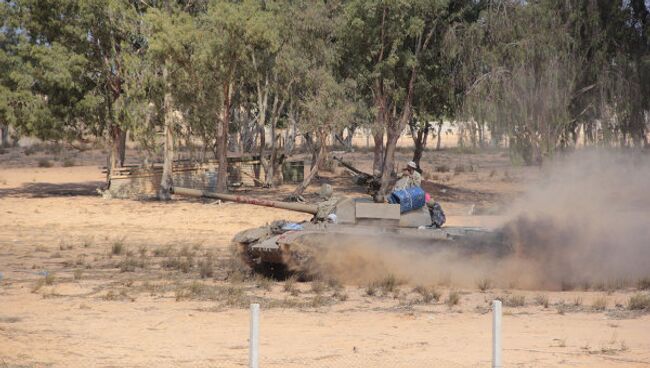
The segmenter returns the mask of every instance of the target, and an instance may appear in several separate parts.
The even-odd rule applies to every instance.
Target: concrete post
[[[493,328],[492,351],[493,360],[492,364],[492,368],[502,368],[501,351],[501,331],[502,309],[502,303],[498,300],[493,300]]]
[[[259,314],[260,308],[259,304],[250,304],[250,327],[249,350],[249,368],[259,368]]]

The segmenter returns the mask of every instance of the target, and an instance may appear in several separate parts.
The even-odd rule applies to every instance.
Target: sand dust
[[[188,247],[198,254],[210,253],[220,260],[227,260],[229,241],[236,232],[281,218],[299,221],[308,216],[280,210],[235,204],[215,204],[177,200],[167,203],[101,199],[94,191],[103,179],[96,165],[70,168],[0,168],[0,367],[242,367],[247,365],[248,310],[239,306],[229,307],[219,298],[179,298],[178,287],[196,282],[215,288],[241,288],[255,297],[276,302],[261,311],[261,354],[263,367],[482,367],[490,365],[491,318],[488,303],[495,297],[525,296],[525,306],[504,307],[504,365],[526,367],[650,367],[650,315],[625,311],[628,298],[636,292],[632,283],[622,283],[603,291],[550,291],[489,288],[485,292],[441,280],[434,286],[441,295],[439,302],[421,303],[412,285],[400,285],[394,290],[380,290],[370,297],[365,285],[330,286],[316,294],[311,283],[298,283],[296,296],[285,290],[285,282],[272,281],[262,288],[253,281],[238,283],[223,280],[223,272],[217,270],[214,277],[201,280],[196,270],[186,273],[157,266],[167,258],[155,255],[159,249]],[[484,169],[449,177],[445,184],[465,191],[436,193],[450,213],[449,224],[496,225],[501,219],[466,215],[471,206],[499,207],[499,201],[490,196],[520,192],[530,169],[509,169],[508,177],[518,178],[503,180],[503,166],[492,176],[494,158],[488,156]],[[139,259],[141,251],[149,267],[121,273],[119,262],[130,257]],[[460,292],[460,304],[450,307],[444,303],[450,293]],[[121,255],[111,255],[111,248],[118,242],[126,248]],[[44,284],[44,270],[55,274],[51,285]],[[593,303],[605,300],[606,311],[592,310]],[[323,177],[344,189],[344,180]],[[326,298],[331,303],[316,304],[317,298]],[[548,307],[544,307],[541,296],[548,298]]]

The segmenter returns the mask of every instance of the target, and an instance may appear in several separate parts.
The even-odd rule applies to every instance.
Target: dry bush
[[[73,158],[65,157],[62,164],[63,167],[71,167],[75,166],[75,162]]]
[[[333,292],[332,297],[337,299],[342,302],[347,300],[348,299],[348,295],[345,291],[340,289],[336,289],[334,293]]]
[[[318,280],[314,280],[311,284],[311,292],[318,295],[323,293],[327,288],[326,284],[320,280],[316,279]]]
[[[297,295],[299,292],[295,285],[298,279],[297,275],[291,275],[290,277],[286,279],[284,283],[283,288],[285,292],[289,292],[292,295]]]
[[[544,308],[548,308],[549,306],[549,299],[547,295],[542,294],[535,296],[535,301],[537,305],[543,306]]]
[[[464,173],[466,171],[465,168],[462,164],[457,164],[454,168],[453,173],[454,171],[454,175],[459,175],[457,174]]]
[[[157,248],[153,251],[153,255],[156,257],[168,257],[173,254],[173,248],[170,244],[168,246]]]
[[[135,272],[137,268],[145,268],[145,264],[144,260],[135,258],[131,256],[126,256],[123,260],[119,262],[118,267],[120,270],[120,272]]]
[[[430,303],[431,301],[438,302],[441,296],[441,294],[435,289],[436,288],[419,285],[413,289],[414,292],[419,294],[423,298],[420,300],[424,303]]]
[[[385,296],[391,293],[398,291],[398,285],[402,284],[402,282],[396,278],[394,274],[390,274],[385,277],[372,283],[368,287],[376,290],[380,290],[383,296]]]
[[[477,285],[479,289],[481,292],[485,292],[490,289],[492,288],[492,281],[486,278],[485,279],[479,280],[477,283]]]
[[[111,247],[111,254],[114,255],[122,255],[125,250],[124,241],[122,240],[117,240],[115,241],[114,241]]]
[[[271,291],[273,286],[274,282],[272,279],[256,273],[255,277],[255,281],[256,287],[262,289],[266,291]]]
[[[176,256],[171,256],[161,261],[161,267],[171,270],[178,270],[184,273],[189,273],[193,266],[193,260],[192,258]]]
[[[42,158],[44,159],[39,159],[37,165],[41,168],[50,168],[53,166],[52,162],[47,159]]]
[[[573,304],[575,307],[579,307],[582,306],[583,302],[582,298],[580,297],[576,297],[573,302]]]
[[[448,296],[445,302],[450,308],[459,304],[460,302],[460,294],[457,290],[453,290],[451,291],[450,291]]]
[[[504,306],[509,307],[520,307],[525,305],[525,296],[523,295],[509,295],[511,296],[499,297],[496,299],[500,300],[503,304]]]
[[[607,298],[604,296],[603,296],[596,298],[592,303],[592,309],[596,311],[604,311],[607,307]]]
[[[372,283],[368,285],[365,290],[365,294],[368,296],[375,296],[377,293],[377,288],[375,284],[373,283]]]
[[[333,304],[333,302],[332,298],[330,298],[321,294],[317,294],[312,298],[310,302],[310,306],[314,308],[317,308],[328,305]]]
[[[639,279],[637,282],[637,289],[642,290],[650,290],[650,277],[644,277],[646,278]]]
[[[213,257],[210,255],[198,262],[199,273],[201,278],[210,278],[214,276],[214,264]]]
[[[627,305],[628,310],[650,310],[650,294],[638,293],[629,298]]]

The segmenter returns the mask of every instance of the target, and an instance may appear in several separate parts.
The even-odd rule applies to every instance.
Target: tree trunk
[[[217,150],[219,166],[217,175],[216,192],[227,192],[228,172],[227,154],[228,150],[228,135],[230,115],[232,91],[232,82],[226,82],[223,86],[224,103],[217,123],[217,138],[218,150]]]
[[[441,139],[442,133],[443,121],[442,120],[438,123],[437,132],[437,136],[436,151],[439,151],[441,148]]]
[[[372,133],[374,142],[373,156],[373,175],[377,176],[381,175],[384,162],[384,130],[383,126],[375,129],[374,128]]]
[[[392,176],[394,169],[394,155],[396,150],[396,146],[400,133],[399,127],[392,126],[387,129],[387,137],[381,180],[381,186],[376,198],[374,199],[378,202],[383,202],[391,188]]]
[[[291,196],[295,198],[296,197],[301,196],[304,191],[309,185],[310,183],[317,174],[320,167],[326,155],[326,132],[319,132],[320,148],[315,162],[312,163],[312,166],[308,174],[304,179],[302,183],[298,185],[294,191]]]
[[[164,134],[165,138],[164,145],[164,152],[163,169],[158,198],[161,200],[166,201],[171,199],[171,191],[173,184],[172,176],[173,172],[174,145],[173,138],[173,104],[171,92],[171,86],[168,79],[168,74],[167,67],[163,66],[163,79],[165,83],[165,90],[163,104]]]
[[[9,140],[8,142],[9,134],[9,129],[8,125],[4,124],[0,124],[0,145],[3,147],[9,146]]]
[[[120,167],[124,167],[125,163],[126,145],[127,135],[127,130],[122,130],[120,133],[118,150],[119,152],[119,165]]]
[[[412,136],[414,143],[414,147],[413,160],[420,169],[420,162],[424,151],[426,147],[429,133],[429,125],[427,122],[424,127],[420,127],[416,129],[411,127]]]

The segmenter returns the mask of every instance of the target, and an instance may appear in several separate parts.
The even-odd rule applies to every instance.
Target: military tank
[[[327,265],[320,261],[329,250],[359,244],[363,244],[380,247],[384,244],[391,244],[411,251],[416,250],[423,253],[437,251],[444,248],[451,248],[468,256],[485,253],[500,255],[510,251],[500,239],[500,234],[482,228],[470,227],[434,227],[427,206],[401,213],[400,204],[377,203],[365,198],[332,198],[319,204],[293,203],[257,199],[243,196],[176,187],[173,192],[177,195],[211,198],[254,205],[279,208],[313,215],[312,220],[297,223],[279,220],[268,225],[239,232],[233,237],[233,242],[245,262],[257,272],[280,277],[288,272],[298,274],[307,279],[322,272]]]

